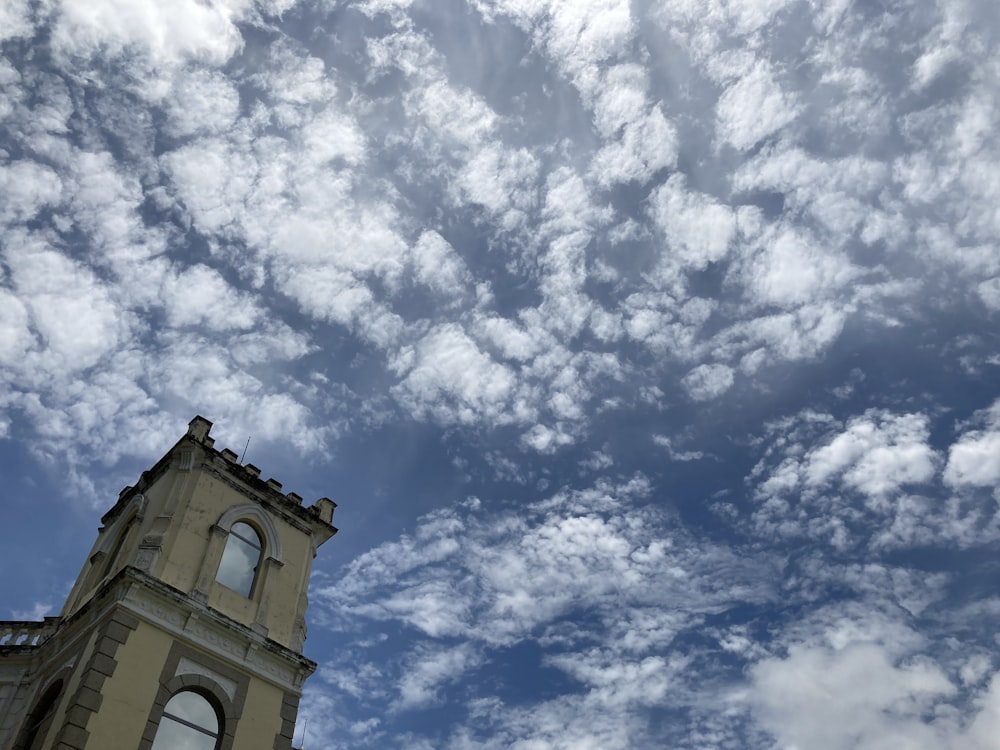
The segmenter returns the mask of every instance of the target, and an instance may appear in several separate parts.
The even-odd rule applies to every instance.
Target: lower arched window
[[[62,680],[58,680],[48,688],[36,704],[26,722],[18,741],[14,746],[19,750],[39,750],[43,744],[53,719],[63,684]]]
[[[235,522],[230,529],[216,578],[218,582],[248,598],[251,596],[263,553],[263,547],[260,536],[252,526],[243,522]]]
[[[204,696],[191,690],[185,690],[172,696],[164,708],[151,750],[214,750],[218,749],[221,730],[218,712]]]

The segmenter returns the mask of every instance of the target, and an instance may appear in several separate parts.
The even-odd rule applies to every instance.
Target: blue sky
[[[90,546],[102,511],[202,413],[219,443],[238,452],[305,498],[333,497],[341,533],[316,558],[307,653],[320,667],[306,689],[297,736],[309,747],[557,750],[639,748],[1000,748],[1000,665],[996,655],[1000,522],[1000,254],[1000,54],[997,4],[981,0],[871,2],[783,0],[252,1],[8,0],[0,6],[0,476],[4,489],[0,592],[6,618],[38,617],[57,610]]]

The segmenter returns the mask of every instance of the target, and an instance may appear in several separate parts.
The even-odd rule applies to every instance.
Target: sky
[[[775,750],[1000,749],[1000,594],[1000,252],[1000,6],[990,0],[197,0],[3,0],[0,4],[0,529],[0,616],[18,620],[57,613],[93,541],[101,513],[202,414],[218,440],[306,499],[334,498],[340,532],[315,559],[306,654],[320,665],[306,687],[295,740],[307,748],[409,748],[413,750]]]

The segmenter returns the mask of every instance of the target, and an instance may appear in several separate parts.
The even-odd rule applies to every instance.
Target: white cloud
[[[481,332],[482,337],[498,349],[501,355],[506,358],[521,361],[530,360],[542,351],[547,344],[551,345],[555,341],[547,340],[548,336],[540,337],[533,331],[529,331],[510,320],[496,316],[485,317],[478,321],[478,328]]]
[[[422,232],[412,249],[415,278],[421,283],[432,288],[447,298],[460,298],[464,295],[471,281],[471,276],[462,258],[448,242],[438,233],[433,230]]]
[[[148,55],[153,65],[182,63],[187,60],[199,60],[212,64],[224,64],[242,45],[243,41],[236,24],[250,8],[246,0],[221,0],[208,4],[184,0],[167,7],[151,0],[97,0],[85,3],[63,0],[58,7],[52,42],[57,53],[68,55],[118,54],[129,49]]]
[[[244,202],[258,172],[255,162],[223,140],[204,138],[162,156],[165,168],[199,230],[207,234],[223,231],[230,227],[238,220]]]
[[[675,129],[667,120],[659,108],[653,108],[640,119],[625,125],[620,140],[609,143],[596,153],[590,167],[589,173],[601,186],[608,186],[616,183],[645,182],[658,170],[674,166],[677,157],[678,143]]]
[[[950,447],[948,461],[945,473],[945,481],[953,485],[997,486],[1000,482],[1000,431],[982,432],[974,431],[965,435],[955,444]]]
[[[944,481],[953,487],[971,486],[994,487],[1000,486],[1000,400],[987,409],[977,414],[976,420],[982,423],[984,429],[975,429],[964,432],[955,443],[950,446],[947,463],[944,473]]]
[[[685,462],[695,460],[699,460],[706,457],[705,453],[701,451],[691,451],[677,450],[674,446],[674,441],[664,435],[653,435],[652,439],[655,444],[665,449],[672,460]]]
[[[728,86],[719,99],[717,107],[717,131],[721,140],[741,150],[745,150],[794,121],[800,110],[794,94],[784,89],[776,78],[774,69],[767,63],[758,60],[735,81]]]
[[[421,708],[439,701],[438,688],[460,678],[464,672],[479,665],[481,661],[475,649],[468,642],[453,648],[426,647],[417,651],[409,661],[399,681],[399,697],[396,707],[401,710]]]
[[[529,637],[540,625],[555,624],[566,611],[581,607],[592,608],[611,625],[617,622],[616,603],[623,595],[635,604],[653,607],[686,591],[690,607],[714,606],[728,600],[728,592],[703,590],[690,568],[705,564],[737,571],[739,558],[721,549],[686,549],[654,510],[633,503],[649,491],[644,481],[638,479],[620,486],[602,485],[589,490],[559,494],[531,508],[529,517],[503,516],[483,520],[450,512],[434,514],[424,520],[414,536],[371,551],[353,566],[342,583],[322,591],[323,600],[382,619],[400,617],[431,635],[458,634],[486,643],[505,644]],[[769,587],[752,571],[749,577],[737,574],[731,585],[751,588],[757,597]],[[437,611],[432,605],[446,602],[444,621],[428,621],[412,613]],[[367,603],[378,590],[378,605]]]
[[[785,658],[764,660],[753,667],[751,673],[762,724],[785,746],[821,750],[874,749],[888,746],[918,749],[948,746],[949,721],[925,722],[924,718],[935,706],[955,693],[955,687],[934,663],[922,660],[899,664],[883,645],[861,641],[834,648],[793,645]]]
[[[650,209],[656,224],[665,237],[669,251],[669,260],[675,260],[683,266],[700,270],[705,268],[708,264],[722,260],[726,255],[736,234],[736,223],[733,211],[727,206],[702,193],[688,190],[684,175],[673,175],[662,185],[655,189],[650,198]]]
[[[10,269],[13,286],[31,317],[31,324],[37,336],[37,345],[19,365],[37,368],[40,373],[56,370],[74,372],[94,366],[104,356],[114,350],[127,334],[129,321],[113,300],[111,292],[87,267],[72,261],[50,247],[42,238],[23,235],[18,243],[11,242],[3,252],[3,257]],[[16,338],[24,341],[23,333]]]
[[[414,114],[425,120],[432,133],[461,147],[473,148],[484,143],[493,132],[498,120],[497,116],[482,99],[469,90],[452,87],[444,81],[434,81],[425,87],[418,89],[405,104],[412,109]]]
[[[873,749],[891,746],[921,750],[928,747],[983,750],[995,747],[995,736],[989,733],[997,724],[997,677],[970,702],[962,701],[954,679],[927,650],[930,643],[916,631],[896,620],[857,607],[832,605],[784,633],[787,653],[762,659],[750,669],[752,688],[750,696],[757,718],[779,743],[789,747],[806,747],[820,750]]]
[[[181,137],[199,134],[212,135],[229,129],[235,122],[239,114],[239,95],[234,83],[217,71],[198,69],[185,69],[177,73],[171,92],[164,103],[167,117],[166,131],[172,135]]]
[[[647,101],[648,75],[645,67],[634,63],[612,65],[602,72],[603,80],[594,105],[594,123],[600,133],[607,138],[647,116]]]
[[[732,34],[748,35],[771,22],[780,11],[791,3],[791,0],[678,0],[673,2],[662,3],[655,9],[658,19],[681,26],[709,27],[717,36]],[[713,47],[703,50],[706,55],[716,51]]]
[[[669,652],[677,635],[698,627],[706,613],[723,611],[737,601],[762,601],[770,599],[772,560],[746,557],[725,547],[695,543],[658,510],[644,503],[651,489],[642,477],[617,485],[602,483],[586,490],[561,492],[514,513],[483,512],[481,508],[442,510],[423,518],[413,534],[364,554],[316,597],[325,615],[347,624],[362,616],[365,632],[398,621],[422,636],[398,666],[387,667],[402,691],[401,702],[419,706],[433,700],[439,686],[506,654],[509,647],[531,640],[557,647],[544,661],[581,685],[584,691],[522,706],[508,705],[473,674],[477,697],[469,706],[497,742],[484,745],[513,747],[542,742],[557,747],[630,747],[643,740],[648,709],[685,705],[696,683],[684,657]],[[335,673],[349,668],[358,655],[328,667]],[[453,728],[454,742],[463,747],[464,727]]]
[[[896,491],[904,485],[929,481],[934,476],[936,455],[928,443],[928,418],[917,414],[894,415],[869,411],[864,417],[849,420],[846,430],[821,447],[809,452],[804,467],[804,479],[807,486],[823,486],[839,475],[845,485],[870,495],[877,496]]]
[[[479,149],[460,170],[455,183],[465,200],[482,206],[497,217],[503,230],[513,230],[526,222],[527,215],[537,201],[535,183],[539,168],[538,159],[527,149],[506,149],[497,143],[490,143]]]
[[[703,364],[692,369],[684,378],[682,382],[690,397],[697,401],[703,401],[715,398],[726,392],[733,385],[734,379],[733,370],[727,366],[719,364]]]
[[[403,378],[392,390],[397,399],[416,416],[433,418],[444,423],[473,424],[484,420],[494,425],[518,420],[518,414],[512,410],[517,381],[515,373],[480,350],[476,343],[458,326],[447,324],[433,329],[414,346],[405,348],[394,360],[393,367]]]
[[[255,75],[255,79],[267,88],[279,119],[290,124],[302,122],[285,105],[311,106],[329,104],[335,97],[337,88],[332,78],[333,71],[328,69],[321,58],[304,54],[286,38],[282,38],[268,48],[269,59],[266,67]]]
[[[712,349],[719,355],[729,352],[742,354],[741,369],[749,374],[753,374],[766,362],[775,358],[792,361],[816,358],[839,337],[849,313],[854,310],[835,303],[805,304],[792,312],[766,315],[753,319],[739,321],[721,332],[712,342]]]
[[[749,288],[755,300],[760,304],[771,304],[783,307],[795,306],[835,294],[859,274],[843,256],[824,249],[809,237],[791,230],[779,230],[774,234],[765,234],[760,252],[751,259],[747,272]]]
[[[30,36],[35,29],[31,21],[31,9],[28,0],[9,0],[0,5],[0,41]]]
[[[979,296],[983,303],[989,310],[994,311],[1000,310],[1000,277],[993,278],[982,282],[978,285],[977,290]]]
[[[774,440],[749,478],[759,507],[752,513],[756,531],[768,538],[811,539],[844,550],[863,545],[872,550],[944,545],[966,547],[989,543],[1000,535],[1000,516],[991,497],[974,492],[949,493],[949,489],[967,489],[977,484],[975,473],[963,484],[962,467],[981,465],[977,462],[963,463],[963,448],[954,453],[956,461],[939,474],[942,458],[929,443],[931,420],[927,415],[916,413],[901,414],[872,409],[841,424],[827,414],[805,411],[791,419],[778,422],[769,428]],[[978,439],[974,430],[967,433],[973,447]],[[993,412],[986,410],[976,417],[981,421]],[[963,446],[962,437],[952,447]],[[982,484],[990,486],[986,476]]]
[[[570,656],[558,655],[549,658],[549,663],[559,667],[575,678],[589,687],[595,702],[607,706],[617,706],[633,704],[655,706],[663,702],[675,676],[667,661],[660,657],[648,657],[633,662],[622,660],[618,653],[595,651]]]
[[[62,183],[57,173],[50,168],[35,162],[22,160],[0,165],[0,191],[6,197],[0,209],[0,223],[23,222],[34,218],[42,208],[61,202],[62,196]]]
[[[53,612],[55,606],[50,603],[40,602],[36,602],[30,610],[26,611],[11,611],[11,619],[21,621],[39,621]]]
[[[250,297],[240,293],[228,284],[217,271],[200,264],[186,268],[179,273],[166,275],[163,287],[164,304],[170,324],[174,327],[197,325],[204,326],[210,330],[219,331],[238,329],[247,330],[261,318],[261,312]]]
[[[22,360],[35,341],[31,331],[29,313],[23,302],[14,294],[4,289],[0,289],[0,361],[6,365]]]
[[[539,263],[542,276],[539,288],[545,298],[539,308],[542,326],[563,339],[579,332],[587,322],[593,303],[583,290],[586,279],[586,249],[597,228],[607,223],[610,216],[609,210],[595,205],[583,179],[571,169],[560,169],[550,175],[547,181],[540,232],[547,241],[547,247]]]

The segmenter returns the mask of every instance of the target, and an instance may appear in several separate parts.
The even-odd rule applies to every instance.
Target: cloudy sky
[[[999,748],[1000,488],[1000,12],[994,0],[147,0],[3,0],[0,4],[0,351],[1,617],[38,617],[59,607],[92,542],[101,512],[201,414],[214,422],[218,444],[235,450],[308,500],[328,494],[338,503],[339,534],[316,559],[307,654],[321,665],[308,685],[296,737],[308,747],[515,750]]]

